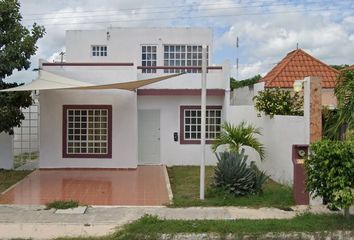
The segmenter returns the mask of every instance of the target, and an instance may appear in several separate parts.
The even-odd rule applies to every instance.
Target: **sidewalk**
[[[3,239],[20,238],[45,239],[68,236],[72,237],[77,236],[100,236],[112,233],[116,228],[135,220],[146,214],[156,215],[163,219],[177,219],[181,220],[208,219],[228,220],[233,219],[287,219],[295,217],[299,213],[306,211],[307,207],[299,207],[294,211],[285,211],[273,208],[266,208],[254,209],[239,207],[204,207],[178,208],[156,207],[89,207],[84,214],[55,214],[53,210],[44,210],[44,206],[0,205],[0,235]],[[330,213],[325,207],[314,207],[308,211],[315,213]]]

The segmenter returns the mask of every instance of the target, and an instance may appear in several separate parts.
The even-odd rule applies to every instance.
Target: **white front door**
[[[138,110],[138,160],[140,165],[149,164],[160,164],[160,110]]]

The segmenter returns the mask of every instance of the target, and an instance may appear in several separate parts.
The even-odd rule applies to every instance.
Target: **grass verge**
[[[21,180],[33,171],[28,171],[6,170],[0,169],[0,193],[1,193],[16,183]]]
[[[79,206],[79,202],[77,201],[69,200],[71,201],[66,201],[58,200],[60,201],[55,201],[47,203],[46,206],[46,210],[51,209],[64,209],[75,208]]]
[[[93,240],[133,239],[158,239],[160,234],[170,234],[172,235],[180,233],[214,233],[223,236],[230,234],[234,234],[238,236],[258,236],[269,232],[276,233],[284,233],[305,232],[309,233],[320,232],[332,232],[341,230],[345,231],[349,230],[353,231],[354,227],[354,217],[349,220],[338,214],[327,215],[323,214],[319,215],[309,214],[304,214],[291,219],[275,220],[277,219],[261,220],[176,220],[162,220],[154,216],[147,215],[136,221],[123,227],[123,229],[109,236],[94,238],[60,238],[67,240],[71,239],[80,240],[92,239]]]
[[[269,179],[264,185],[264,190],[262,194],[258,195],[253,195],[241,197],[235,197],[224,192],[217,191],[210,187],[213,181],[214,168],[210,166],[206,167],[206,187],[207,185],[206,198],[203,202],[199,200],[199,166],[175,166],[168,168],[168,170],[173,196],[173,203],[171,207],[207,206],[244,206],[257,208],[262,207],[275,207],[284,209],[295,204],[292,195],[292,190],[290,187],[279,184]]]

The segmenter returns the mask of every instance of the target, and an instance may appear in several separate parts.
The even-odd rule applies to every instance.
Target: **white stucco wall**
[[[1,132],[0,135],[0,169],[12,169],[13,167],[13,136],[3,132]]]
[[[262,129],[262,136],[258,138],[264,144],[266,152],[266,156],[265,160],[261,162],[257,154],[252,150],[248,150],[247,153],[250,161],[256,161],[259,167],[264,170],[276,181],[290,185],[293,183],[292,145],[295,144],[307,144],[307,137],[305,119],[303,116],[279,116],[277,115],[272,118],[265,116],[258,117],[253,106],[230,106],[227,112],[228,116],[228,121],[234,124],[238,124],[242,121],[244,121]]]
[[[66,32],[66,55],[65,57],[67,62],[133,62],[135,66],[141,65],[141,45],[157,45],[157,66],[163,66],[163,45],[168,44],[183,44],[198,45],[205,44],[209,45],[209,59],[212,59],[213,39],[212,29],[207,28],[107,28],[109,29],[97,30],[70,30]],[[91,45],[107,45],[107,57],[95,57],[91,56]],[[107,39],[107,32],[109,32],[109,36]]]
[[[40,168],[135,168],[137,164],[137,108],[136,93],[127,91],[114,90],[104,91],[77,91],[79,90],[63,91],[58,90],[56,91],[44,91],[40,92],[40,101],[41,107],[40,112],[41,116],[40,137]],[[112,105],[112,159],[62,158],[62,130],[63,104],[97,104]]]
[[[201,144],[180,144],[180,105],[200,105],[200,96],[138,96],[138,109],[159,109],[160,111],[160,153],[162,164],[171,165],[199,165],[201,157]],[[216,164],[216,158],[211,150],[210,145],[206,145],[206,164]],[[207,105],[223,105],[224,97],[215,97],[207,96]],[[173,138],[173,133],[178,131],[179,141],[175,142]]]

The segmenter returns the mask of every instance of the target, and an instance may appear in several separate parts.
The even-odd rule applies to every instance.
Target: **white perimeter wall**
[[[13,167],[13,136],[7,134],[3,132],[1,132],[0,135],[0,169],[12,169]]]
[[[41,116],[40,139],[40,168],[121,168],[135,168],[137,165],[137,120],[136,93],[132,92],[116,90],[104,91],[81,91],[77,90],[67,91],[40,91],[40,102],[41,106],[40,111]],[[62,131],[63,105],[67,104],[93,104],[112,105],[112,159],[66,158],[62,158]]]
[[[199,165],[201,157],[201,144],[180,144],[180,105],[200,105],[200,96],[138,96],[138,109],[160,109],[160,155],[162,164],[171,165]],[[216,156],[212,153],[210,145],[206,145],[206,164],[216,164]],[[223,105],[224,97],[215,97],[207,96],[207,105]],[[175,143],[173,136],[173,132],[178,132],[179,141]]]
[[[247,149],[247,153],[249,156],[249,161],[256,161],[257,164],[261,169],[266,171],[272,178],[278,182],[283,183],[288,185],[292,185],[293,181],[292,144],[305,144],[307,140],[306,141],[305,119],[301,116],[274,116],[274,118],[270,118],[269,116],[264,116],[258,117],[253,106],[230,106],[227,112],[228,121],[234,124],[238,124],[242,121],[253,124],[254,126],[262,128],[262,135],[259,139],[264,144],[266,152],[266,158],[261,162],[257,153],[253,150]]]

